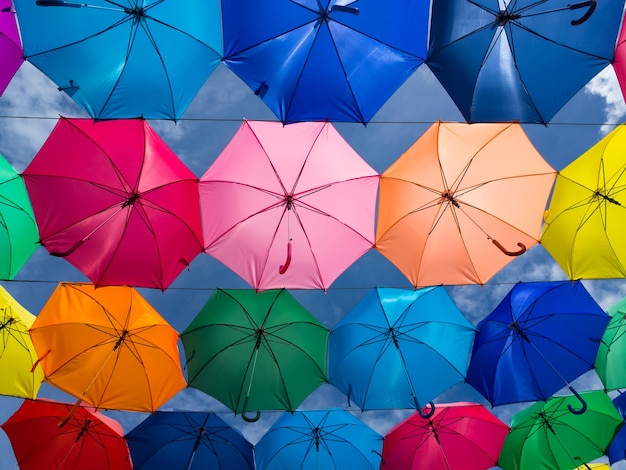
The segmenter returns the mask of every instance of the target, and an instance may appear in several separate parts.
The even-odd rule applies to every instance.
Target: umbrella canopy
[[[219,260],[257,289],[298,288],[326,288],[348,267],[373,246],[376,200],[379,176],[349,145],[329,122],[291,124],[286,126],[275,122],[244,121],[237,133],[217,159],[200,179],[200,197],[206,252]]]
[[[548,0],[543,1],[529,0],[506,1],[496,0],[444,0],[433,2],[432,12],[428,64],[468,122],[498,122],[518,120],[523,122],[546,123],[590,80],[611,63],[624,6],[624,0],[605,2],[592,1]]]
[[[87,403],[101,409],[109,409],[153,412],[180,390],[186,386],[179,359],[178,334],[152,307],[136,290],[130,287],[116,286],[94,288],[92,284],[61,283],[56,288],[38,315],[29,331],[47,382]]]
[[[559,172],[549,206],[545,216],[545,223],[540,242],[561,267],[570,279],[617,278],[626,278],[626,240],[623,236],[626,225],[626,199],[622,193],[626,185],[626,178],[623,177],[626,166],[624,155],[626,148],[626,125],[620,125],[588,150]]]
[[[82,272],[96,285],[127,285],[165,289],[202,250],[202,239],[198,193],[198,179],[178,158],[143,119],[94,122],[88,119],[69,119],[61,117],[49,137],[23,173],[39,228],[42,245],[53,255],[63,257]]]
[[[27,60],[44,73],[93,118],[110,119],[143,117],[147,119],[179,119],[208,77],[220,62],[222,51],[220,0],[124,0],[117,2],[106,0],[91,0],[87,3],[69,1],[29,0],[15,1]]]
[[[4,288],[0,285],[0,378],[0,394],[26,398],[35,398],[37,394],[43,379],[43,373],[40,367],[34,367],[37,358],[34,347],[29,335],[29,329],[36,318],[14,299]]]
[[[613,464],[619,461],[626,459],[626,427],[622,426],[615,435],[610,444],[607,450],[607,454],[610,464]],[[626,418],[626,394],[620,392],[620,394],[613,398],[613,403],[616,408],[622,417],[622,418]]]
[[[626,97],[626,24],[622,21],[621,29],[616,44],[614,60],[612,64],[614,70],[623,96]]]
[[[382,436],[347,411],[340,409],[300,411],[292,413],[283,413],[268,430],[255,446],[255,461],[257,470],[277,470],[287,468],[299,468],[305,470],[321,469],[338,470],[353,468],[361,470],[376,470],[380,468],[380,460],[382,441]]]
[[[431,470],[485,470],[496,465],[503,442],[509,430],[508,426],[497,418],[481,404],[462,402],[438,405],[433,417],[425,418],[415,413],[395,426],[384,436],[382,457],[384,464],[381,468],[391,470],[427,468]]]
[[[85,470],[129,470],[133,468],[122,428],[116,421],[88,407],[80,406],[62,429],[57,424],[72,408],[72,404],[40,399],[35,401],[26,399],[19,408],[2,426],[11,442],[20,470],[62,469]]]
[[[2,94],[13,77],[24,61],[24,56],[21,39],[19,34],[14,11],[12,8],[12,0],[0,0],[0,62],[3,66],[0,70],[0,96]]]
[[[374,288],[332,330],[329,343],[329,381],[357,404],[362,410],[381,409],[414,408],[419,410],[431,400],[453,385],[464,380],[475,333],[474,328],[452,301],[443,287],[432,287],[414,291],[390,288]]]
[[[210,468],[221,469],[254,470],[253,447],[238,430],[230,426],[215,414],[208,412],[174,411],[158,411],[149,416],[126,435],[126,440],[130,449],[134,470],[159,470],[165,468],[172,470],[197,470]]]
[[[621,300],[609,308],[607,312],[611,318],[606,328],[599,346],[598,352],[595,363],[595,368],[602,382],[607,390],[614,390],[622,388],[626,388],[626,365],[624,359],[626,356],[626,339],[624,336],[626,332],[626,297]]]
[[[570,413],[568,408],[577,404],[577,397],[572,396],[551,398],[545,402],[538,402],[513,416],[511,423],[511,430],[504,442],[498,464],[504,470],[526,470],[575,468],[604,455],[605,451],[616,432],[624,422],[609,398],[603,391],[581,393],[588,405],[586,412],[581,414]]]
[[[326,367],[329,330],[315,318],[286,290],[270,290],[257,293],[251,290],[226,290],[218,289],[211,296],[203,308],[181,335],[187,361],[189,386],[199,389],[214,397],[234,411],[245,416],[248,410],[294,410],[309,394],[326,381]]]
[[[484,124],[446,123],[439,121],[434,124],[381,175],[376,243],[376,248],[396,266],[416,287],[444,284],[483,284],[516,256],[538,243],[543,215],[556,173],[536,150],[518,123]]]
[[[383,9],[377,0],[274,0],[262,2],[255,0],[222,1],[225,64],[253,90],[282,122],[331,120],[367,123],[389,98],[424,61],[426,54],[430,2],[426,0],[387,0]]]
[[[545,400],[566,385],[575,393],[569,382],[592,369],[602,335],[609,321],[609,317],[588,293],[580,281],[570,282],[555,282],[517,283],[507,294],[496,308],[477,325],[477,331],[467,375],[467,382],[480,392],[494,406],[510,403]]]

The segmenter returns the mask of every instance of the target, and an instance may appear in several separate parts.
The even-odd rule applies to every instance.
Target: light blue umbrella
[[[363,410],[404,408],[421,410],[424,405],[453,385],[464,380],[475,333],[475,329],[456,306],[442,286],[411,290],[388,288],[374,288],[336,326],[331,332],[329,343],[329,382],[343,392]]]

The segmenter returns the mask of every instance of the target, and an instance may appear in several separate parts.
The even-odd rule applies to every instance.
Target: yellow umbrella
[[[17,302],[4,288],[0,286],[0,378],[0,394],[32,399],[36,397],[43,378],[43,373],[40,367],[32,367],[36,363],[37,357],[28,330],[36,318]]]
[[[561,267],[570,279],[591,279],[622,278],[626,276],[626,196],[623,192],[626,188],[626,126],[620,125],[561,171],[557,177],[554,192],[545,215],[545,223],[541,239],[541,243]]]
[[[610,470],[610,468],[609,464],[603,463],[590,463],[588,464],[583,464],[583,465],[576,468],[575,470]]]

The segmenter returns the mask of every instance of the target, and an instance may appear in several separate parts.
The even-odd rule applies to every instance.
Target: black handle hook
[[[567,5],[572,10],[588,7],[588,9],[582,17],[576,20],[571,20],[571,25],[577,26],[583,23],[589,19],[597,8],[597,0],[589,0],[583,2]]]
[[[422,409],[418,409],[417,411],[420,416],[424,419],[428,419],[434,415],[435,411],[435,406],[434,402],[430,401],[427,406],[429,406],[430,410],[426,413],[424,413]]]
[[[247,407],[249,399],[249,395],[246,395],[243,405],[243,409],[241,414],[244,421],[251,423],[259,420],[261,415],[260,411],[256,411],[255,415],[253,416],[247,416],[246,413],[248,412]]]
[[[569,403],[567,406],[568,410],[572,413],[576,415],[580,415],[584,413],[587,409],[587,404],[586,402],[581,396],[573,387],[569,386],[569,389],[580,402],[582,406],[583,407],[579,410],[574,409]]]

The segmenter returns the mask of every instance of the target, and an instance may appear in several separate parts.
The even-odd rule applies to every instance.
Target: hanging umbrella
[[[427,64],[446,90],[468,122],[499,122],[516,120],[546,124],[582,88],[597,74],[611,63],[624,6],[624,0],[609,1],[531,0],[504,1],[498,0],[444,0],[433,2],[428,60]]]
[[[505,404],[547,399],[566,385],[578,397],[577,393],[569,383],[584,373],[592,369],[601,337],[609,321],[609,317],[588,293],[580,281],[568,282],[547,282],[527,283],[519,282],[511,289],[496,308],[479,323],[467,373],[467,382],[482,394],[494,406]],[[581,400],[582,410],[572,408],[572,413],[583,413],[587,405]]]
[[[24,56],[21,39],[19,34],[14,11],[12,7],[12,0],[0,0],[0,62],[3,66],[0,70],[0,96],[4,92],[7,86],[24,61]]]
[[[167,146],[144,119],[95,122],[88,119],[68,119],[62,117],[23,174],[39,228],[42,245],[54,256],[63,257],[82,272],[96,285],[127,285],[165,289],[202,250],[202,240],[197,178]]]
[[[518,123],[484,124],[446,123],[439,121],[434,124],[399,158],[381,175],[376,243],[376,248],[396,266],[416,287],[444,284],[483,284],[514,258],[538,242],[543,214],[556,173],[535,149]]]
[[[236,413],[242,413],[244,419],[256,421],[260,416],[249,417],[245,414],[251,410],[294,410],[313,391],[326,381],[326,362],[329,330],[316,319],[286,290],[270,290],[257,293],[251,290],[226,290],[218,289],[212,295],[196,317],[181,335],[187,361],[189,386],[201,390],[219,400]]]
[[[616,75],[623,97],[626,97],[626,24],[622,21],[622,26],[616,43],[614,60],[612,63],[613,69]]]
[[[427,468],[431,470],[485,470],[495,466],[504,440],[509,430],[508,426],[497,418],[481,404],[460,402],[456,403],[438,405],[433,417],[423,418],[417,412],[395,426],[384,436],[382,457],[383,463],[380,469],[389,470]]]
[[[219,0],[124,0],[117,2],[106,0],[92,0],[88,3],[50,0],[16,0],[15,4],[23,40],[26,59],[45,74],[93,118],[111,119],[143,117],[147,119],[179,119],[208,77],[221,61],[222,39]]]
[[[0,394],[25,398],[35,398],[37,394],[43,379],[43,374],[40,367],[34,367],[37,358],[34,347],[29,335],[29,329],[36,318],[14,299],[4,288],[0,286],[0,378]]]
[[[173,411],[172,412],[158,411],[152,414],[127,434],[126,438],[132,458],[134,470],[159,470],[165,468],[172,470],[180,469],[195,470],[211,468],[220,469],[254,470],[253,447],[238,430],[230,426],[215,414],[210,412]]]
[[[383,9],[376,0],[274,0],[262,2],[255,0],[222,1],[222,11],[224,34],[224,63],[250,87],[282,122],[331,120],[367,123],[390,97],[424,61],[426,54],[430,2],[425,0],[387,0]]]
[[[626,225],[626,211],[623,205],[626,201],[622,193],[626,185],[626,178],[623,178],[626,162],[623,155],[626,148],[626,126],[620,125],[588,150],[559,172],[547,212],[541,240],[543,246],[562,268],[570,279],[615,278],[626,278],[626,240],[623,236]]]
[[[257,470],[276,470],[288,468],[336,470],[352,468],[362,470],[379,469],[382,443],[382,436],[347,411],[340,409],[299,411],[292,413],[283,413],[255,445],[255,461]]]
[[[568,409],[576,405],[578,398],[573,396],[551,398],[545,402],[538,402],[513,416],[511,423],[511,430],[504,442],[498,464],[504,470],[526,470],[575,468],[603,456],[612,438],[623,422],[621,417],[613,405],[610,398],[602,391],[581,393],[588,405],[586,412],[582,414],[571,414]]]
[[[200,196],[206,252],[223,263],[257,289],[294,288],[326,288],[347,268],[373,246],[376,198],[379,175],[360,157],[328,122],[301,123],[284,126],[280,123],[245,121],[237,133],[218,158],[200,179]]]
[[[626,427],[622,426],[617,432],[613,438],[606,452],[611,465],[622,460],[626,459]],[[626,394],[621,392],[612,400],[614,405],[624,420],[626,418]]]
[[[329,381],[357,404],[362,410],[409,408],[421,410],[424,405],[451,386],[464,380],[475,331],[473,327],[450,298],[443,287],[432,287],[413,291],[390,288],[374,288],[332,330],[329,342]]]
[[[595,368],[599,377],[607,390],[614,390],[622,388],[626,388],[626,366],[624,358],[626,357],[626,339],[624,336],[626,332],[626,296],[607,310],[608,315],[611,317],[602,337],[595,362]]]
[[[56,288],[38,315],[29,331],[47,382],[78,398],[77,406],[82,400],[99,409],[108,409],[153,412],[180,390],[186,386],[179,359],[178,334],[134,288],[121,286],[96,287],[90,284],[61,283]]]
[[[64,428],[59,428],[58,423],[72,408],[72,404],[40,399],[35,401],[26,399],[18,409],[2,426],[11,442],[20,470],[64,469],[83,470],[128,470],[132,469],[128,447],[123,436],[123,431],[118,422],[88,407],[80,406]]]

